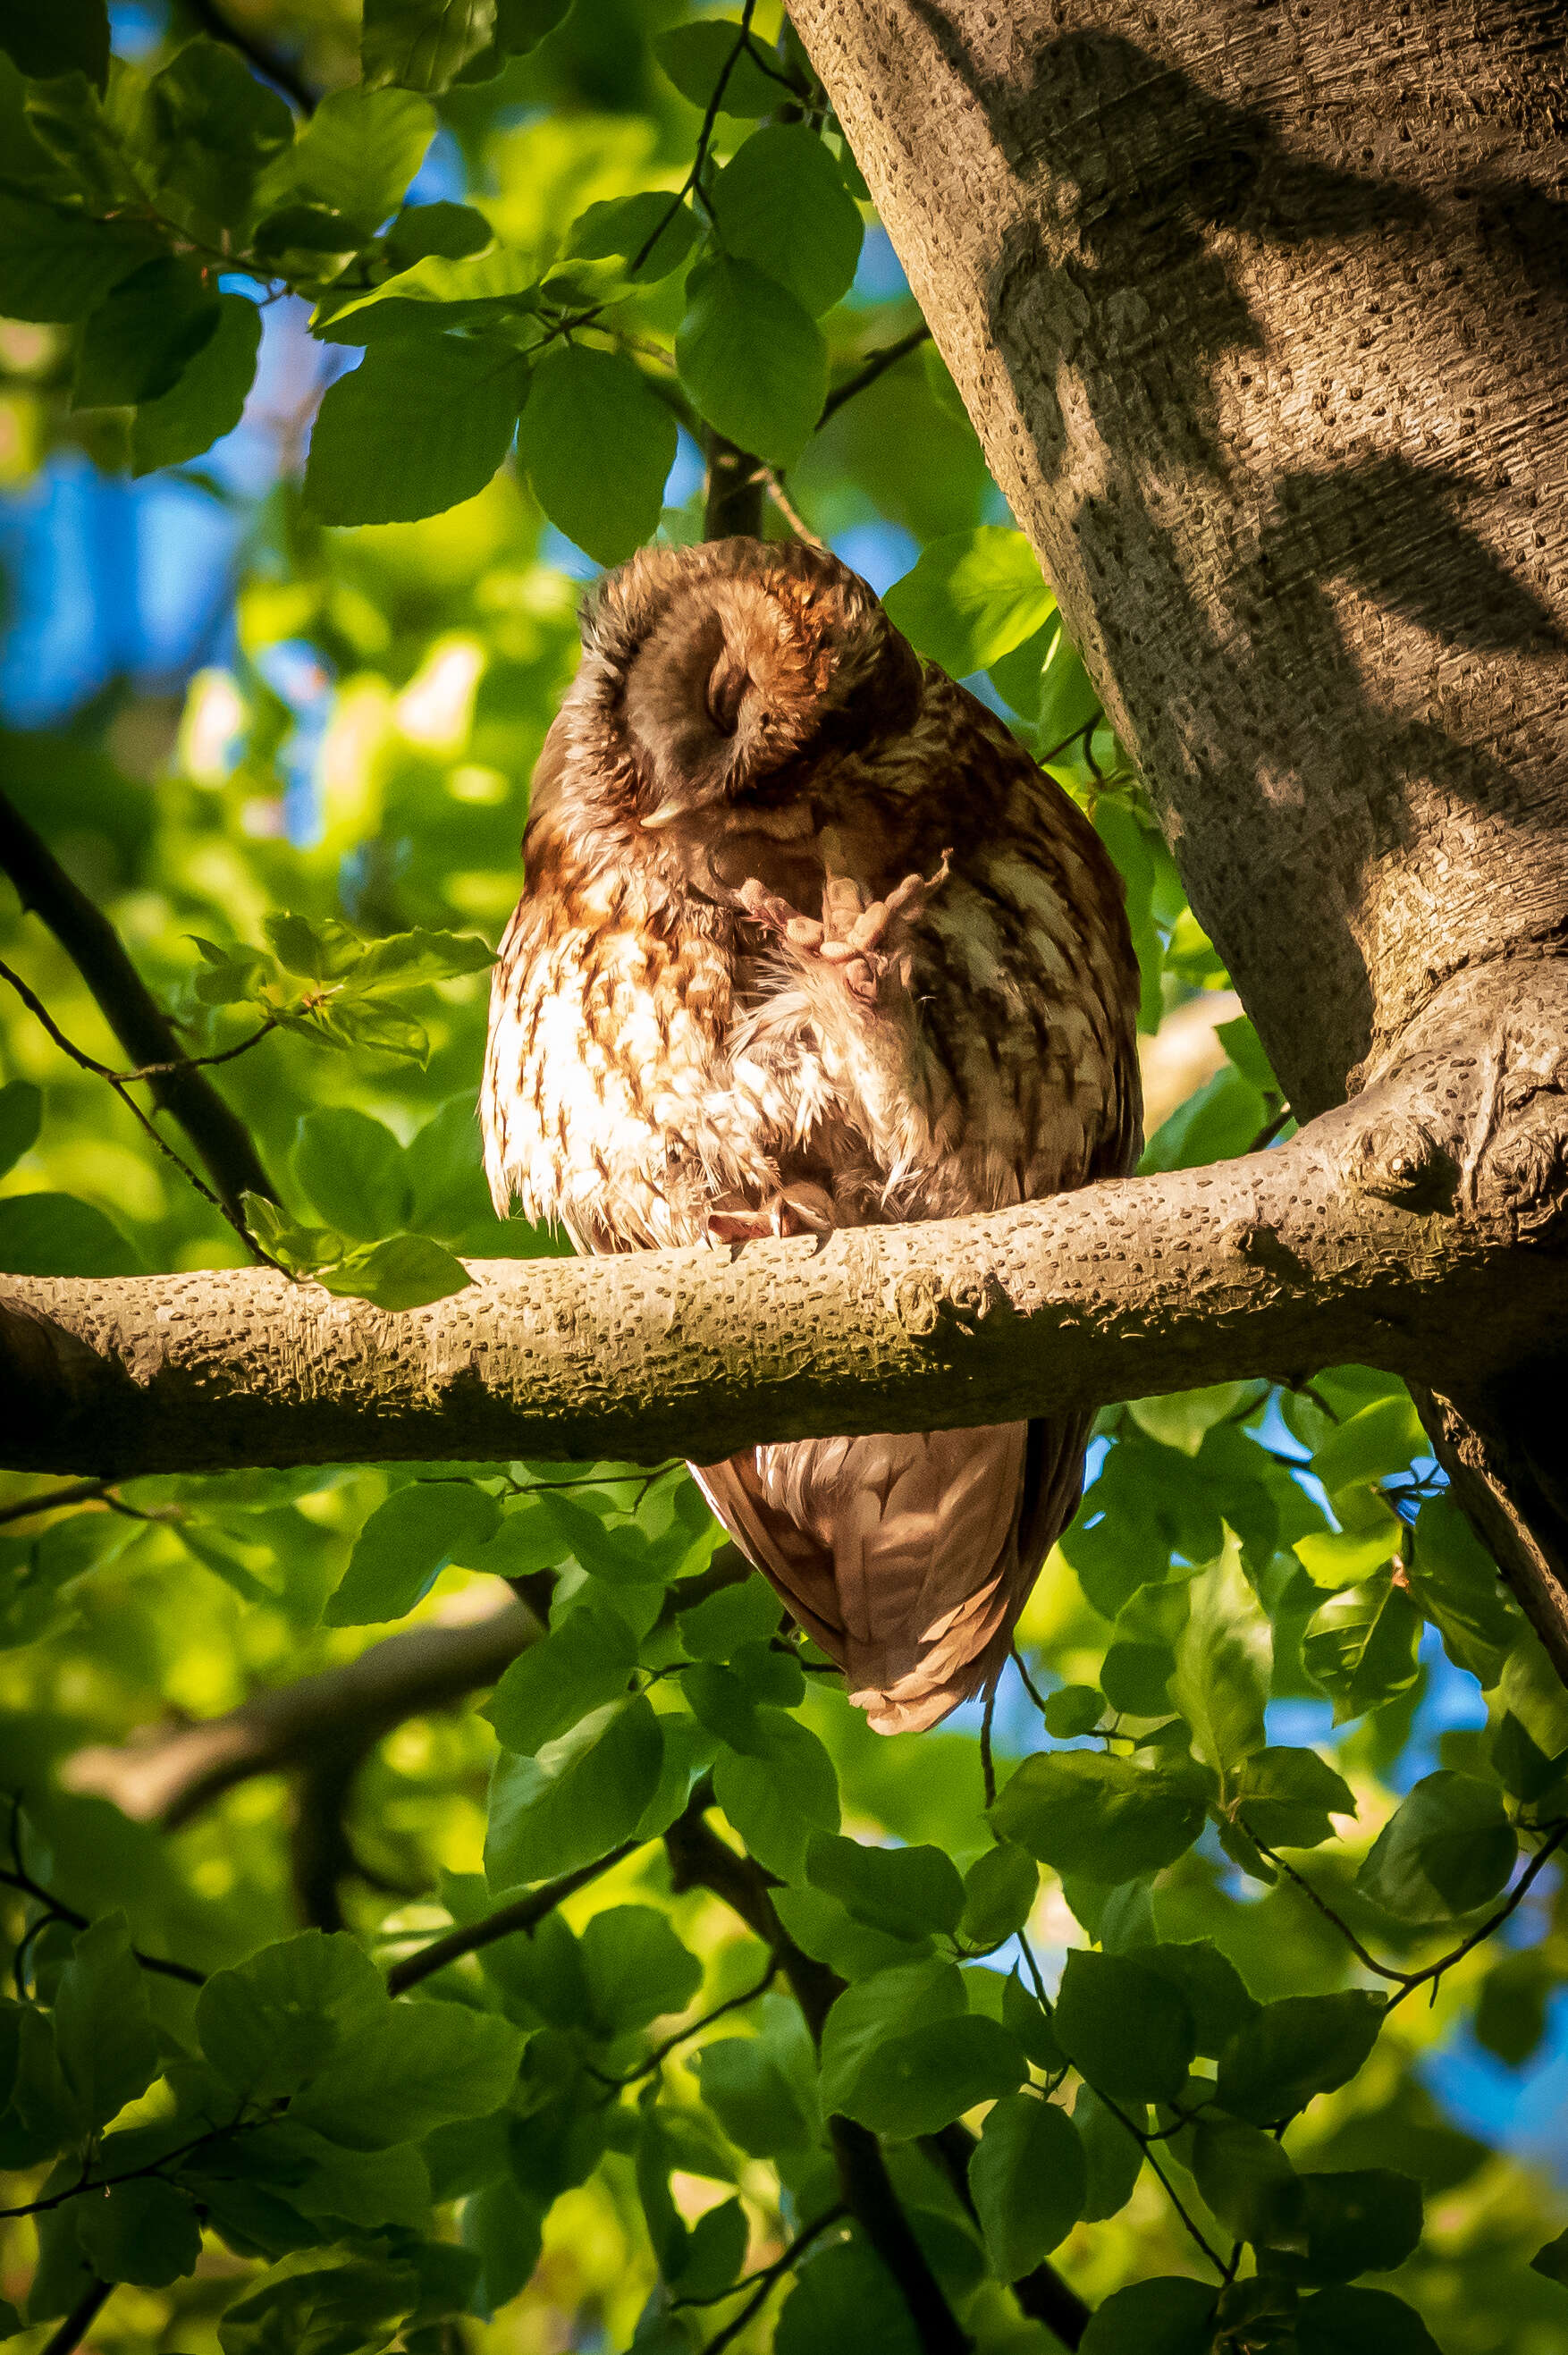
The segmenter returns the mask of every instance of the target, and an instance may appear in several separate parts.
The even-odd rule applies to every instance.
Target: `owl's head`
[[[556,725],[534,794],[587,797],[595,820],[651,833],[731,812],[762,811],[789,800],[823,763],[865,751],[908,729],[921,706],[921,663],[865,582],[833,556],[803,545],[732,538],[684,549],[647,549],[603,581],[583,609],[583,659]]]

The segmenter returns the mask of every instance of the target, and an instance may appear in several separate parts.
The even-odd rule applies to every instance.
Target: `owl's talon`
[[[817,961],[833,971],[853,996],[873,1005],[884,975],[891,969],[907,974],[907,962],[901,965],[893,938],[895,929],[918,918],[949,875],[952,852],[945,849],[930,877],[909,873],[881,899],[865,905],[859,888],[848,876],[829,874],[824,891],[824,921],[805,917],[756,879],[747,879],[739,890],[739,902],[753,922],[774,933],[801,958]]]
[[[728,1247],[733,1260],[747,1242],[772,1237],[785,1238],[810,1233],[824,1242],[838,1223],[832,1200],[824,1188],[804,1181],[782,1188],[761,1206],[725,1197],[709,1209],[704,1239],[715,1248]]]

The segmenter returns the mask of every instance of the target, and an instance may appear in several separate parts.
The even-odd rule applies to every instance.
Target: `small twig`
[[[1245,1150],[1249,1154],[1264,1150],[1291,1121],[1294,1116],[1289,1103],[1283,1103],[1275,1114],[1264,1123]]]
[[[156,1146],[240,1237],[251,1255],[261,1263],[276,1268],[278,1264],[256,1240],[238,1209],[220,1198],[169,1143],[152,1118],[130,1093],[128,1083],[111,1068],[75,1045],[59,1028],[39,997],[9,965],[0,959],[0,978],[10,986],[62,1052],[80,1068],[105,1081]]]
[[[586,2072],[603,2084],[619,2091],[655,2073],[670,2054],[725,2015],[751,2004],[767,1991],[782,1968],[777,1955],[771,1957],[765,1972],[756,1985],[722,2001],[706,2014],[665,2040],[637,2069],[615,2077],[590,2069]]]
[[[1094,714],[1087,723],[1075,729],[1070,735],[1063,739],[1050,751],[1038,756],[1039,766],[1049,766],[1081,738],[1092,736],[1104,716],[1103,707],[1097,707]],[[1096,768],[1094,773],[1097,778],[1100,773]]]
[[[0,1885],[8,1886],[46,1908],[45,1920],[29,1927],[18,1950],[18,1960],[26,1945],[51,1920],[59,1920],[79,1932],[91,1928],[91,1918],[64,1903],[27,1871],[22,1854],[21,1838],[23,1799],[20,1793],[12,1793],[8,1840],[12,1862],[10,1870],[0,1866]],[[129,1948],[133,1960],[151,1972],[200,1987],[208,1975],[178,1962],[150,1955],[134,1946]]]
[[[0,1525],[29,1518],[69,1507],[108,1498],[111,1483],[101,1480],[85,1479],[67,1484],[43,1495],[0,1508]]]
[[[603,1857],[546,1884],[476,1923],[459,1926],[404,1958],[388,1972],[388,1991],[397,1997],[463,1956],[515,1934],[530,1934],[561,1902],[633,1853],[640,1842],[629,1838]]]
[[[867,389],[890,368],[930,338],[931,329],[923,320],[921,325],[891,344],[870,354],[857,371],[827,395],[818,417],[816,430],[819,431],[843,405]]]
[[[1391,2010],[1419,1987],[1435,1981],[1506,1923],[1524,1899],[1541,1870],[1568,1835],[1568,1820],[1550,1828],[1549,1834],[1501,1905],[1459,1944],[1432,1964],[1412,1973],[1378,1960],[1307,1877],[1281,1855],[1250,1835],[1263,1856],[1282,1871],[1337,1929],[1360,1961],[1375,1975],[1393,1984],[1398,1991],[1390,1997],[1385,2009]]]
[[[760,2284],[772,2285],[783,2274],[791,2269],[804,2250],[835,2223],[845,2219],[848,2211],[837,2202],[802,2230],[776,2259],[759,2270],[734,2282],[726,2288],[699,2296],[678,2296],[670,2301],[675,2308],[705,2307],[718,2304]],[[747,2308],[748,2317],[754,2308]]]
[[[1018,1670],[1028,1697],[1043,1718],[1045,1702],[1033,1682],[1016,1641],[1011,1646],[1010,1656]]]
[[[688,195],[696,195],[709,210],[701,179],[728,82],[742,54],[749,53],[763,71],[784,83],[797,99],[801,95],[794,83],[766,62],[752,44],[751,27],[757,0],[744,0],[738,36],[720,73],[700,125],[692,165],[660,218],[632,261],[629,276],[635,280]]]
[[[1222,2279],[1227,2278],[1223,2261],[1211,2244],[1187,2209],[1174,2185],[1161,2166],[1152,2146],[1155,2137],[1146,2129],[1140,2129],[1113,2098],[1099,2089],[1090,2085],[1098,2100],[1115,2116],[1139,2146],[1168,2196],[1176,2213],[1189,2235]]]
[[[992,1729],[1000,1671],[989,1680],[987,1689],[979,1743],[984,1791],[984,1804],[988,1810],[994,1804],[997,1795],[996,1776],[992,1751]]]
[[[759,462],[758,473],[769,496],[796,538],[820,552],[826,552],[827,545],[806,524],[791,500],[776,470]]]

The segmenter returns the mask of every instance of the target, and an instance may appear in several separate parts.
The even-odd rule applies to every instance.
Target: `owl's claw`
[[[910,873],[881,900],[866,904],[857,885],[848,879],[830,879],[824,890],[824,921],[804,917],[790,903],[753,879],[741,886],[739,896],[743,908],[755,922],[774,932],[803,959],[815,958],[836,972],[853,995],[871,1002],[891,961],[896,935],[922,914],[950,872],[951,850],[945,850],[931,877]]]
[[[822,1188],[802,1181],[781,1188],[766,1202],[757,1206],[738,1197],[724,1197],[709,1208],[704,1239],[716,1248],[729,1246],[732,1260],[747,1242],[770,1236],[787,1237],[811,1233],[822,1243],[834,1231],[837,1221],[832,1199]]]

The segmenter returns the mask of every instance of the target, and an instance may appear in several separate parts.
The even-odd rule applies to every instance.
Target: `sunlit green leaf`
[[[476,337],[464,340],[438,335],[389,339],[368,349],[361,365],[329,389],[316,418],[305,475],[305,496],[315,514],[331,523],[368,523],[413,519],[449,507],[482,490],[507,456],[525,392],[526,367],[519,354],[508,344]]]
[[[799,456],[816,421],[827,390],[827,354],[819,328],[792,293],[749,262],[720,256],[694,269],[688,282],[688,306],[675,345],[680,373],[704,419],[741,448],[774,466],[788,466]]]

